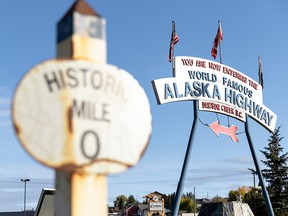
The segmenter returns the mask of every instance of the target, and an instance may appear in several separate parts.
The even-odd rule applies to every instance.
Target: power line
[[[45,184],[54,184],[54,180],[52,178],[51,181],[47,180],[43,181],[39,180],[38,181],[33,179],[33,183],[32,182],[28,184],[37,184],[35,185]],[[20,184],[22,183],[17,180],[0,180],[0,183],[4,183],[15,184]]]

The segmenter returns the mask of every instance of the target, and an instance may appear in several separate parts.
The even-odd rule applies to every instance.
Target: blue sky
[[[287,25],[288,15],[286,11],[288,5],[287,1],[223,1],[192,1],[188,0],[174,1],[169,0],[125,1],[101,1],[86,0],[94,9],[107,19],[107,41],[108,63],[124,69],[133,75],[145,90],[150,102],[153,119],[153,130],[150,143],[141,161],[137,165],[126,172],[108,177],[108,200],[111,205],[117,195],[133,195],[139,200],[149,192],[171,193],[176,191],[193,119],[193,106],[191,101],[158,105],[150,81],[171,76],[171,65],[168,61],[168,54],[171,31],[171,21],[175,19],[177,32],[180,39],[175,48],[175,55],[193,56],[212,60],[210,52],[217,29],[217,21],[221,20],[224,37],[222,45],[223,63],[244,73],[255,80],[258,80],[258,56],[261,55],[264,73],[264,104],[278,115],[277,126],[281,126],[281,133],[284,138],[281,144],[287,152],[287,121],[286,104],[287,96],[285,88],[287,77],[287,68],[288,32]],[[27,185],[27,209],[35,208],[42,188],[54,188],[54,171],[33,160],[24,150],[16,139],[11,121],[10,107],[14,91],[20,79],[29,69],[45,60],[56,58],[56,23],[72,4],[73,0],[57,1],[21,1],[11,0],[3,2],[0,8],[0,23],[1,29],[0,52],[0,142],[1,149],[0,166],[0,211],[23,210],[23,185],[20,178],[30,178],[31,180]],[[246,138],[244,134],[238,135],[239,143],[233,143],[228,136],[221,135],[217,138],[210,129],[200,123],[198,126],[185,182],[184,192],[189,192],[196,188],[196,198],[226,196],[230,190],[244,185],[248,186],[253,184],[253,178],[247,168],[253,168],[253,162]],[[259,161],[264,158],[260,152],[267,144],[270,133],[250,118],[250,132]],[[216,114],[199,112],[200,121],[209,124],[216,121]],[[230,118],[230,123],[239,126],[239,132],[244,131],[244,123]],[[227,117],[220,115],[220,123],[227,126]]]

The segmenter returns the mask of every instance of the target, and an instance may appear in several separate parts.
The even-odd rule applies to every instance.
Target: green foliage
[[[132,205],[136,205],[140,203],[135,199],[136,198],[132,195],[129,195],[129,196],[126,203],[126,204],[130,205],[128,204]]]
[[[114,207],[116,207],[120,210],[124,210],[125,204],[126,206],[127,198],[125,195],[120,195],[118,196],[117,196],[115,201],[114,202]]]
[[[194,194],[192,192],[188,192],[190,193],[183,194],[181,198],[180,203],[179,210],[184,211],[190,212],[194,212],[195,205],[194,198]],[[174,202],[175,197],[175,193],[173,193],[164,196],[165,208],[172,210]]]
[[[120,210],[124,210],[125,206],[128,205],[136,205],[140,203],[135,199],[136,198],[132,195],[129,195],[128,199],[127,196],[123,195],[118,195],[120,196],[117,196],[115,201],[114,202],[114,207],[116,207]]]
[[[288,175],[287,161],[287,157],[288,153],[282,154],[281,156],[282,150],[283,152],[283,147],[281,147],[280,143],[283,138],[284,137],[280,137],[280,127],[278,127],[271,136],[269,140],[268,147],[263,148],[266,150],[262,151],[261,151],[267,159],[262,161],[266,166],[267,168],[262,170],[263,175],[265,179],[268,183],[268,187],[273,194],[276,195],[281,195],[285,189],[287,185]]]
[[[164,195],[164,202],[165,208],[172,210],[173,206],[173,204],[175,197],[175,192],[167,195]]]
[[[180,210],[189,212],[193,212],[195,207],[195,205],[194,200],[189,197],[185,196],[183,196],[181,197],[180,206]]]
[[[229,203],[231,201],[241,201],[243,199],[244,195],[250,191],[250,188],[245,186],[241,186],[243,187],[238,187],[238,189],[236,190],[230,190],[228,195],[228,199]]]
[[[288,205],[288,169],[287,165],[288,159],[288,153],[283,153],[283,148],[280,144],[283,138],[280,133],[280,127],[278,127],[271,135],[268,141],[268,146],[261,150],[265,157],[265,160],[260,161],[266,166],[262,171],[263,176],[267,183],[267,187],[270,198],[273,208],[275,216],[281,216],[288,215],[288,209],[286,209]],[[254,214],[255,215],[267,215],[265,203],[262,196],[262,190],[254,188],[245,195],[243,201],[248,203]]]
[[[237,190],[230,190],[228,196],[228,200],[229,202],[234,201],[238,201],[238,199],[239,195]]]
[[[266,165],[266,169],[262,169],[263,176],[268,184],[268,190],[271,200],[275,215],[284,215],[285,208],[288,204],[287,194],[288,182],[288,169],[287,165],[288,159],[288,152],[283,154],[283,148],[280,143],[283,138],[280,134],[280,127],[278,127],[271,135],[268,140],[269,142],[267,147],[264,147],[264,150],[260,151],[265,155],[266,160],[261,161]]]
[[[263,197],[262,196],[262,189],[252,188],[249,192],[244,195],[243,200],[244,203],[248,203],[248,204],[253,212],[255,216],[260,215],[267,215],[266,208]]]
[[[194,199],[194,194],[191,192],[187,192],[187,193],[183,195],[190,198],[190,199]]]

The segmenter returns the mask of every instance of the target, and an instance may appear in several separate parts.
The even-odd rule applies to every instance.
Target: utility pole
[[[194,191],[194,206],[195,204],[194,209],[194,216],[196,215],[197,204],[196,201],[195,186],[193,189]]]
[[[255,175],[257,174],[256,170],[252,169],[253,168],[248,168],[249,171],[251,171],[251,173],[253,176],[253,186],[255,189]]]
[[[22,182],[24,182],[24,216],[26,216],[26,182],[31,180],[29,179],[21,179]]]

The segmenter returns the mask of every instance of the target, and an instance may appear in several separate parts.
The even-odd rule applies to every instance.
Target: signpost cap
[[[100,17],[102,17],[99,13],[94,10],[86,1],[82,0],[76,0],[71,7],[66,13],[61,20],[66,17],[70,15],[75,12],[77,12],[84,15],[90,15]]]
[[[83,0],[76,0],[64,15],[57,23],[57,58],[66,58],[79,59],[91,61],[103,64],[105,64],[107,59],[106,52],[107,54],[106,41],[106,20],[87,3]]]

